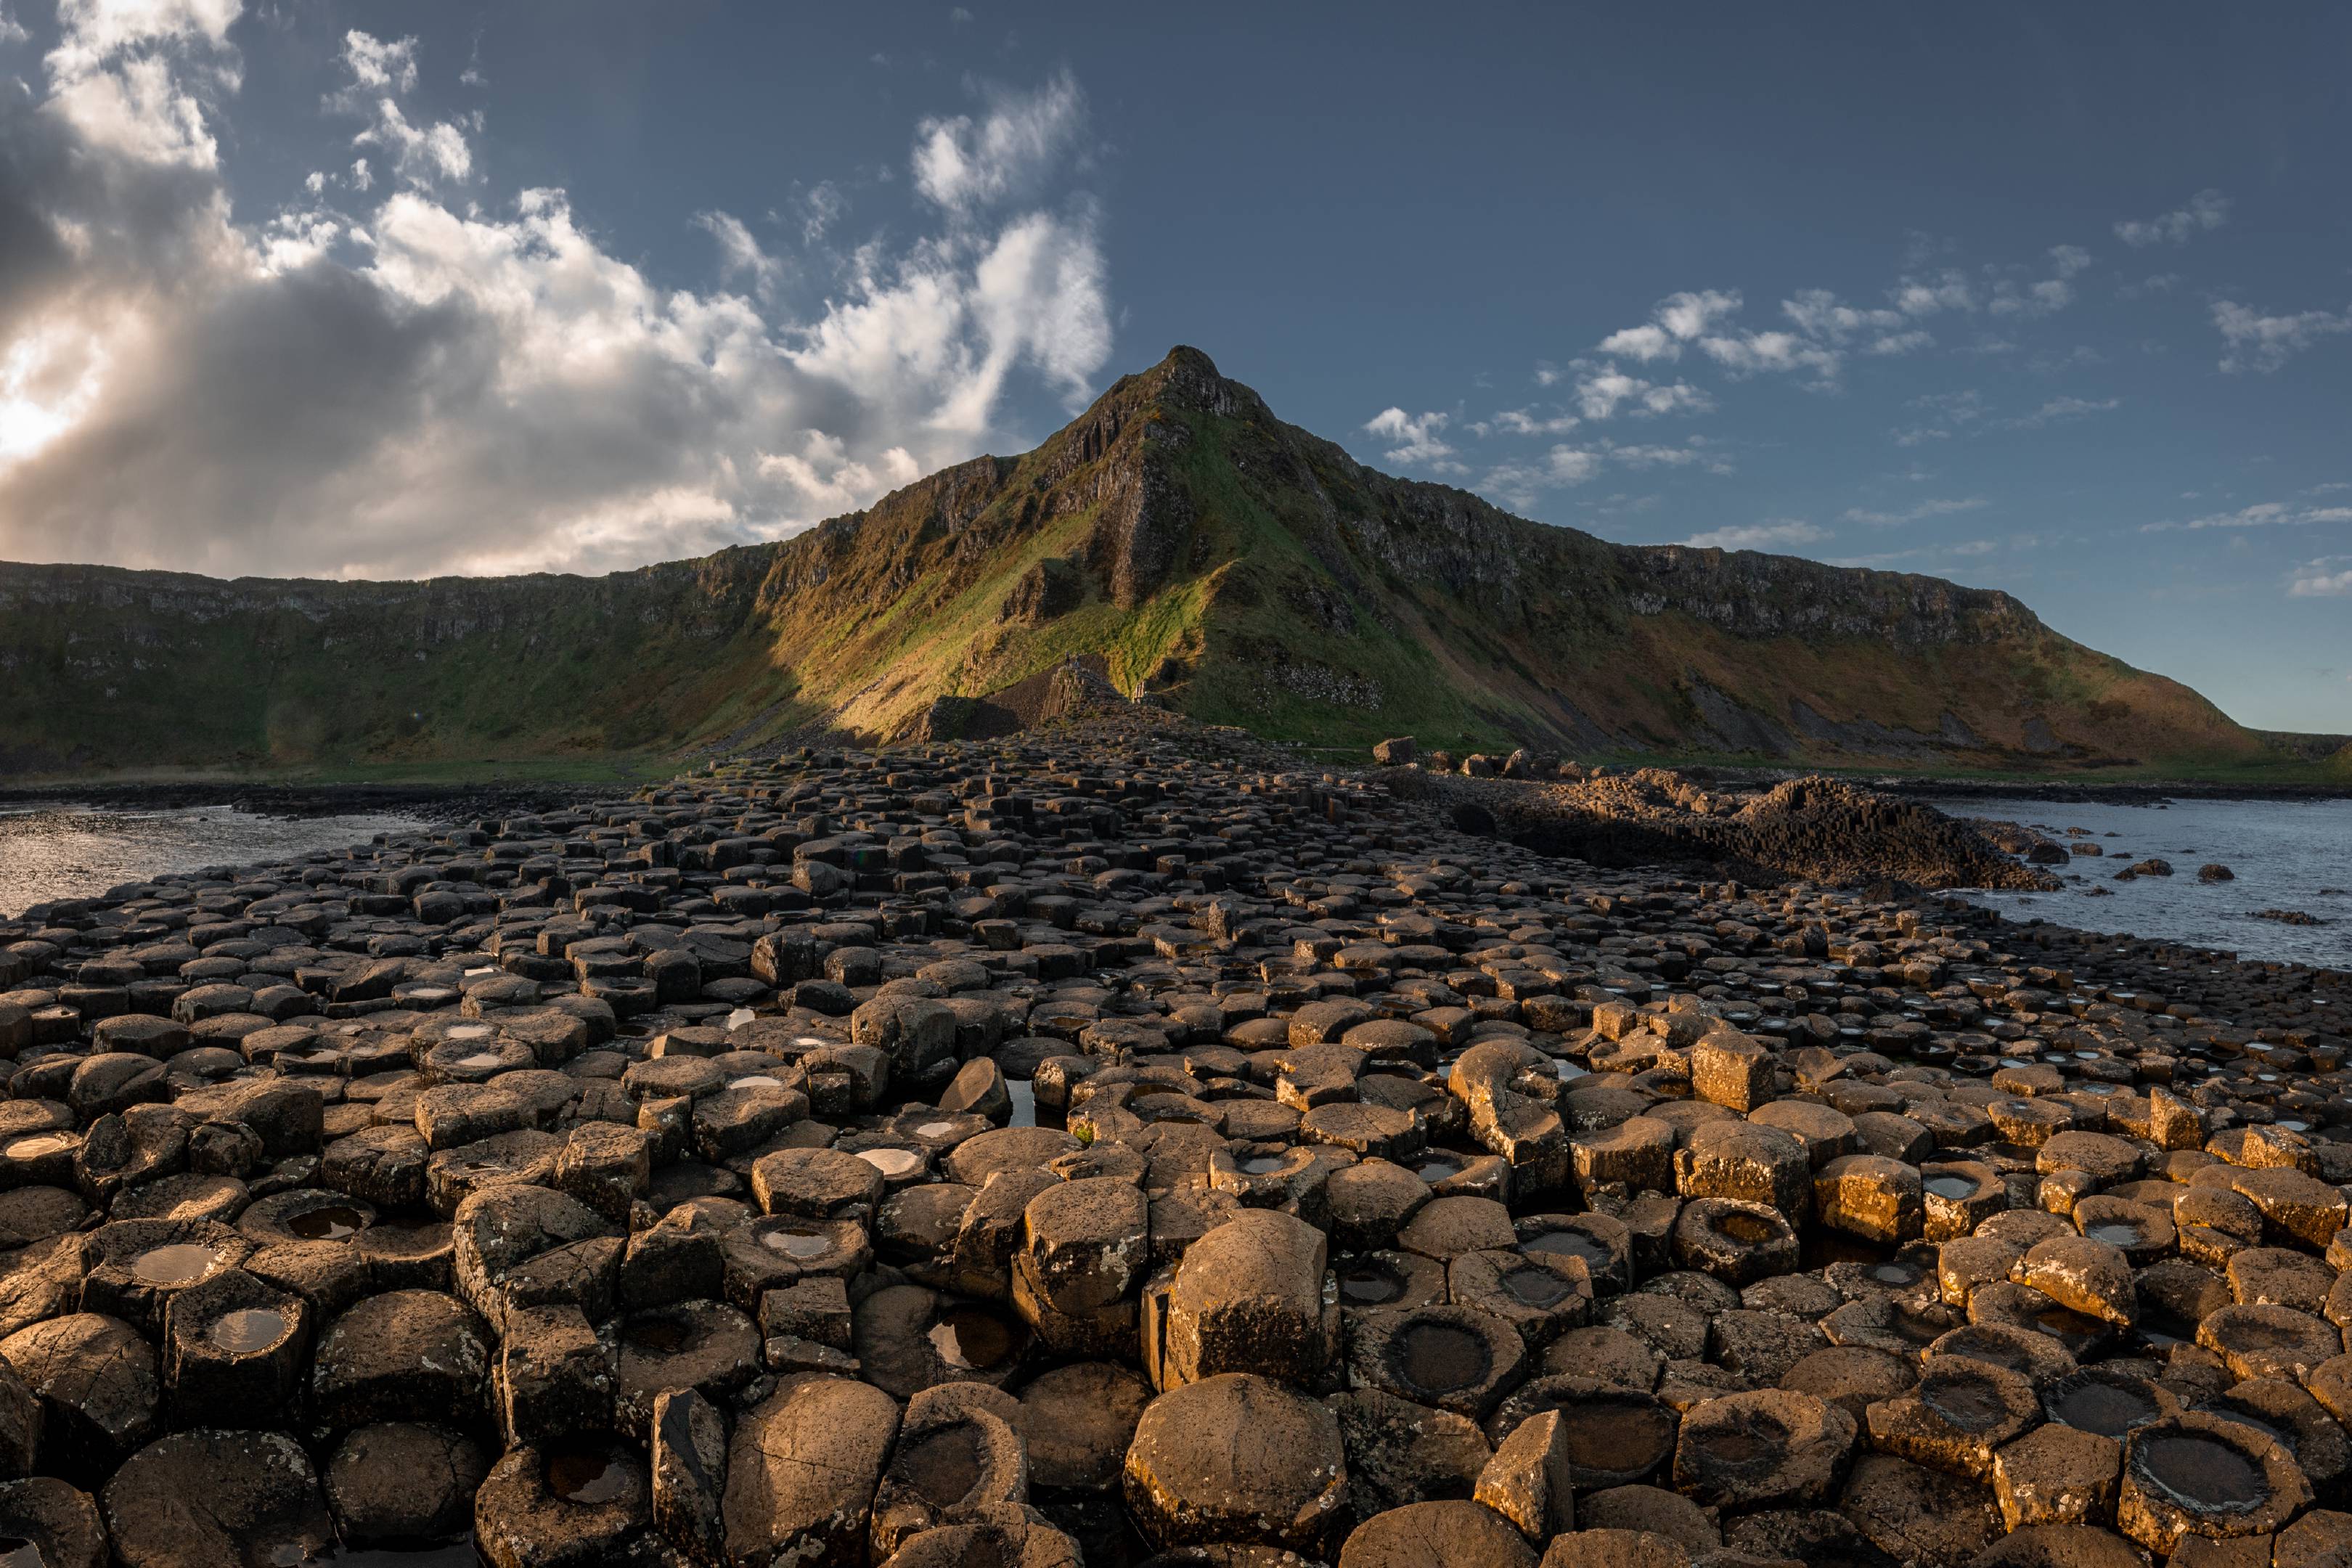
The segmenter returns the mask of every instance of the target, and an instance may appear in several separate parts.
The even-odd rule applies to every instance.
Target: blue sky
[[[789,531],[972,452],[1024,449],[1118,375],[1190,342],[1297,421],[1390,470],[1465,485],[1529,516],[1629,542],[1745,544],[2011,589],[2064,633],[2196,685],[2246,723],[2352,731],[2352,205],[2347,202],[2352,13],[2319,7],[1890,7],[880,6],[340,4],[328,0],[6,0],[0,81],[0,556],[340,576],[624,566]]]

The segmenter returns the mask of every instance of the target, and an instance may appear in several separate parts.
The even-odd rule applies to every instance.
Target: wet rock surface
[[[117,889],[0,925],[0,1563],[2320,1563],[2350,1550],[2352,1100],[2345,1076],[2347,977],[2001,921],[1976,908],[1783,879],[1822,836],[1877,836],[1815,867],[1917,882],[1958,845],[1927,819],[1812,784],[1759,806],[1638,781],[1603,790],[1627,830],[1590,844],[1612,867],[1456,829],[1453,798],[1328,773],[1235,736],[1096,729],[726,766],[613,801]],[[1629,864],[1663,833],[1756,886]]]

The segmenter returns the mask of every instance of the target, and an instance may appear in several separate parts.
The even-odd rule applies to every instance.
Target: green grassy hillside
[[[213,579],[102,568],[0,565],[0,773],[218,769],[428,773],[662,766],[696,752],[742,749],[820,722],[881,738],[908,732],[941,696],[984,696],[1078,656],[1097,656],[1119,688],[1206,720],[1317,744],[1352,748],[1399,732],[1453,748],[1537,743],[1573,754],[1699,755],[1960,771],[2343,772],[2232,723],[2195,692],[2058,637],[2011,596],[1914,575],[1847,570],[1751,552],[1622,546],[1510,516],[1465,491],[1386,477],[1278,418],[1195,351],[1179,349],[1149,372],[1124,379],[1034,452],[960,464],[792,540],[594,579],[554,575],[371,584]]]

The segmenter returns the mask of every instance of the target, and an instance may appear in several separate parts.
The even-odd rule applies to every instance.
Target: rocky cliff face
[[[541,758],[740,747],[812,721],[893,735],[939,722],[939,698],[982,699],[1078,660],[1131,695],[1279,735],[1349,745],[1399,731],[1454,747],[1526,740],[1582,750],[1762,753],[1818,761],[2147,762],[2258,757],[2263,746],[2188,690],[2058,637],[2009,595],[1752,552],[1622,545],[1517,518],[1463,490],[1391,478],[1287,424],[1196,351],[1182,349],[1124,381],[1033,453],[961,463],[788,541],[613,575],[364,584],[220,580],[103,568],[0,565],[0,770],[36,771]]]

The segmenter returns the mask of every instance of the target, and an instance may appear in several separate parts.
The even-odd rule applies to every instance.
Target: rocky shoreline
[[[2316,1565],[2351,1552],[2351,1100],[2343,1074],[2352,977],[2022,923],[1916,890],[1935,857],[1973,853],[1930,821],[1812,785],[1745,819],[1745,839],[1668,833],[1716,869],[1591,864],[1513,842],[1513,810],[1428,778],[1314,772],[1234,732],[1097,723],[1064,732],[728,765],[587,807],[520,811],[206,881],[176,878],[30,911],[0,935],[0,1531],[51,1565],[321,1563],[333,1554],[467,1542],[495,1564],[1497,1565]],[[1887,827],[1845,891],[1772,871],[1760,820],[1813,802]],[[1629,796],[1627,835],[1664,808]]]

